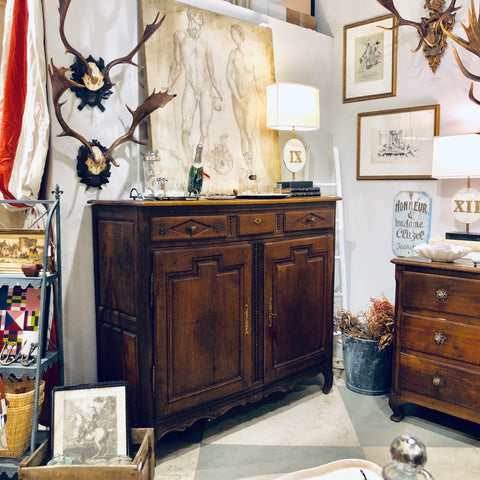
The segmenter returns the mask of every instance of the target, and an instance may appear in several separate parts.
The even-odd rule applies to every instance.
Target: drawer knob
[[[305,221],[311,226],[313,226],[315,224],[316,220],[317,219],[313,216],[309,218]]]
[[[445,301],[448,297],[448,293],[446,289],[441,288],[436,290],[436,298],[441,301]]]
[[[440,345],[446,344],[447,338],[443,331],[435,331],[434,334],[434,340],[435,344]]]
[[[260,218],[255,218],[254,222],[257,226],[258,225],[262,222],[262,219]]]
[[[443,378],[437,374],[436,373],[432,380],[433,385],[436,386],[440,386],[444,384],[445,383]]]
[[[186,229],[189,235],[194,235],[197,231],[197,227],[194,225],[190,225],[186,227]]]

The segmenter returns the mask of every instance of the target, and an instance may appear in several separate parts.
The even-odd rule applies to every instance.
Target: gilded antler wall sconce
[[[453,34],[449,31],[445,29],[444,31],[453,41],[478,57],[480,57],[480,15],[477,17],[475,6],[473,0],[471,0],[471,6],[468,11],[469,25],[464,25],[462,21],[461,24],[464,30],[468,40],[465,40]],[[462,73],[468,78],[476,82],[480,82],[480,76],[472,73],[468,71],[461,60],[456,48],[452,44],[453,51],[458,65]],[[474,88],[474,84],[472,81],[469,91],[469,98],[478,105],[480,105],[480,100],[475,97],[473,92]]]
[[[446,40],[447,33],[452,29],[455,22],[455,12],[461,7],[455,7],[456,0],[452,0],[448,8],[444,10],[445,0],[426,0],[424,5],[430,12],[429,17],[422,17],[420,22],[410,21],[401,17],[394,4],[394,0],[377,0],[380,4],[388,10],[395,16],[396,22],[394,28],[398,28],[401,26],[411,26],[417,29],[420,37],[417,47],[411,51],[416,52],[420,49],[423,43],[423,51],[432,71],[435,73],[447,45]]]

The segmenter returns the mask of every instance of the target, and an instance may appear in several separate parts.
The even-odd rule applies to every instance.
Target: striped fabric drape
[[[37,198],[44,169],[48,147],[49,127],[50,126],[46,94],[46,67],[44,47],[42,0],[7,0],[5,15],[3,47],[0,76],[0,192],[4,199],[33,199]]]

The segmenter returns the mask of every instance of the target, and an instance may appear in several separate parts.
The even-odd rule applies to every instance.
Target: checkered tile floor
[[[345,387],[341,371],[337,371],[334,387],[328,395],[322,394],[322,376],[300,384],[287,394],[275,394],[256,404],[235,408],[215,421],[201,421],[185,432],[168,434],[157,444],[155,480],[271,480],[289,472],[313,467],[344,458],[363,458],[383,466],[391,461],[389,451],[390,442],[400,434],[408,433],[423,441],[427,448],[428,461],[425,468],[433,475],[435,480],[480,479],[480,426],[416,406],[407,405],[405,419],[398,424],[389,420],[388,396],[367,396],[354,393]]]

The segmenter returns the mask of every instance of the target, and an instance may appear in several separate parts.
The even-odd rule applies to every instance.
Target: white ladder
[[[343,200],[337,201],[336,230],[335,261],[335,278],[334,282],[335,286],[334,295],[334,315],[340,309],[348,310],[348,300],[346,284],[345,248],[344,243],[344,223]],[[332,183],[315,183],[316,186],[323,187],[328,187],[335,188],[335,195],[342,198],[342,187],[340,161],[338,148],[333,146],[333,150],[335,173],[335,181]]]

